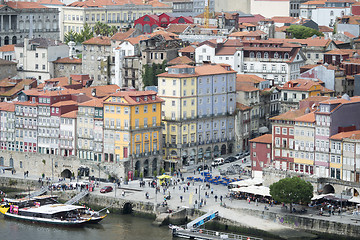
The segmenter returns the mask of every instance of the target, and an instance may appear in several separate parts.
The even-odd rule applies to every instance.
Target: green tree
[[[64,41],[67,45],[68,43],[68,42],[72,41],[76,42],[76,41],[78,37],[78,33],[74,32],[76,31],[71,30],[67,32],[64,35]]]
[[[90,26],[86,23],[85,23],[82,30],[81,31],[78,35],[76,41],[77,43],[81,43],[92,38],[94,35],[93,31],[92,31]]]
[[[298,177],[294,177],[290,178],[286,178],[282,179],[277,182],[270,185],[270,194],[275,201],[286,203],[290,203],[290,211],[291,213],[293,203],[300,203],[305,204],[310,202],[313,195],[313,187],[310,182],[303,180]]]
[[[297,39],[305,39],[311,37],[315,35],[319,36],[323,36],[323,33],[311,28],[299,25],[291,25],[286,31],[291,34],[291,37]]]
[[[148,64],[144,65],[142,74],[144,87],[149,86],[158,86],[158,79],[157,75],[162,73],[165,72],[165,67],[166,69],[167,63],[165,59],[161,64],[155,64],[155,63],[151,65]]]
[[[116,26],[111,26],[111,27],[109,31],[109,35],[112,36],[116,33],[118,32],[118,30]]]

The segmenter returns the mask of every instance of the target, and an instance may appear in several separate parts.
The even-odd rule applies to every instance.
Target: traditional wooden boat
[[[35,198],[23,199],[4,199],[4,201],[0,207],[0,212],[6,217],[25,221],[55,225],[72,226],[80,226],[89,223],[97,223],[106,217],[106,215],[100,216],[100,212],[91,211],[82,206],[62,204],[57,203],[53,196],[40,196]]]

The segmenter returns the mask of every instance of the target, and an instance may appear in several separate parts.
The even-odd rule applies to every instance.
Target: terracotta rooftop
[[[153,103],[157,103],[165,101],[159,97],[155,95],[158,94],[154,91],[120,91],[110,95],[110,96],[105,99],[104,104],[110,104],[129,105],[137,105]],[[111,101],[111,97],[119,97],[123,98],[126,102],[113,102]],[[148,98],[148,100],[144,101],[143,97],[146,96],[151,96],[149,95],[154,95],[156,96],[155,100],[152,100],[152,98]],[[140,97],[138,102],[136,101],[136,97]],[[106,100],[110,98],[110,101],[106,101]]]
[[[190,45],[186,47],[179,50],[179,52],[196,53],[195,52],[195,48],[192,46]]]
[[[266,81],[266,80],[256,75],[246,74],[237,74],[237,76],[236,81],[239,82],[249,82],[258,83]]]
[[[111,40],[120,41],[122,41],[131,36],[133,35],[136,30],[135,28],[130,28],[128,31],[124,32],[118,32],[114,34],[111,38]]]
[[[66,118],[72,118],[76,119],[77,118],[77,114],[78,110],[74,110],[76,111],[72,111],[61,115],[61,117]]]
[[[42,8],[46,8],[48,7],[44,6],[37,2],[28,2],[16,1],[14,2],[6,2],[6,6],[7,5],[12,8],[17,9],[35,9]]]
[[[68,101],[60,101],[51,105],[53,107],[59,107],[73,105],[77,105],[79,104],[75,101],[71,100],[66,100]]]
[[[355,38],[356,36],[346,31],[345,30],[344,35],[350,38]]]
[[[63,6],[66,5],[62,2],[58,0],[37,0],[37,3],[44,5],[58,5]]]
[[[302,122],[308,122],[312,123],[315,122],[315,113],[313,112],[306,114],[295,119],[295,121]]]
[[[0,86],[3,87],[11,87],[10,89],[2,93],[0,93],[0,96],[6,97],[10,97],[15,95],[24,89],[24,87],[36,83],[36,80],[32,79],[24,79],[20,81],[15,83],[14,81],[8,78],[7,78],[0,80]]]
[[[258,143],[271,144],[272,144],[272,134],[265,134],[263,135],[258,137],[250,140],[250,142]]]
[[[330,97],[328,96],[311,96],[313,97],[309,97],[305,99],[301,100],[302,101],[310,101],[319,102],[324,101],[330,99]]]
[[[236,108],[240,110],[240,111],[244,111],[252,109],[252,107],[245,105],[239,102],[236,102]]]
[[[14,112],[15,110],[15,104],[12,102],[0,102],[0,111]]]
[[[331,28],[327,26],[318,26],[320,32],[332,32],[335,31]]]
[[[116,92],[116,90],[120,89],[121,88],[117,85],[113,84],[112,85],[108,85],[96,86],[87,88],[83,88],[78,90],[77,93],[83,93],[87,96],[92,98],[93,97],[92,94],[93,89],[96,89],[96,97],[99,98],[105,97]]]
[[[53,63],[57,63],[70,64],[80,64],[82,63],[82,59],[81,58],[65,57],[66,58],[61,58],[57,60],[53,61]]]
[[[334,135],[329,138],[332,140],[341,140],[345,138],[358,139],[360,139],[360,130],[355,130],[357,131],[342,132]]]
[[[176,58],[175,58],[168,62],[168,65],[172,65],[185,64],[194,64],[195,62],[193,60],[186,56],[180,56]]]
[[[320,102],[322,104],[340,104],[338,103],[342,104],[353,103],[360,102],[360,96],[354,96],[356,97],[351,97],[350,100],[348,100],[341,98],[331,99]]]
[[[157,0],[150,0],[146,3],[142,0],[87,0],[83,1],[74,2],[68,5],[68,6],[75,7],[85,7],[83,8],[92,7],[99,7],[115,5],[123,5],[127,4],[140,5],[150,5],[154,7],[170,7],[166,4],[162,3]]]
[[[89,45],[102,45],[109,46],[111,45],[111,41],[109,37],[105,36],[96,36],[98,37],[94,37],[88,40],[83,42],[82,44]]]
[[[98,107],[100,108],[103,107],[103,99],[93,98],[94,99],[78,104],[80,106]]]
[[[12,45],[4,45],[0,47],[0,52],[10,52],[14,51],[15,44],[14,46],[14,44]]]
[[[236,91],[251,92],[255,91],[259,91],[259,89],[255,87],[254,88],[254,84],[250,82],[238,82],[237,80],[236,85]]]
[[[295,119],[299,117],[304,115],[307,108],[303,108],[301,109],[292,109],[287,112],[274,117],[270,118],[270,120],[278,120],[291,121],[295,121]]]
[[[212,75],[230,73],[236,73],[236,71],[232,70],[233,69],[227,70],[224,68],[224,65],[218,64],[203,64],[205,65],[195,67],[195,73],[199,75]]]
[[[171,24],[167,27],[166,31],[169,32],[177,34],[179,34],[185,31],[185,29],[189,26],[191,25],[189,24]]]
[[[325,39],[324,37],[314,37],[316,38],[309,37],[311,38],[303,39],[284,39],[285,42],[293,43],[298,44],[302,44],[306,45],[310,47],[326,47],[333,41],[329,39]]]
[[[275,16],[270,19],[273,21],[275,22],[273,23],[292,23],[296,21],[297,21],[297,19],[293,17],[279,16]]]

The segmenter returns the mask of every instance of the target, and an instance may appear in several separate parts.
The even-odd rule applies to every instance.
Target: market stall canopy
[[[167,175],[163,175],[156,177],[159,179],[168,179],[173,178],[171,176]]]
[[[261,185],[262,183],[262,179],[256,178],[252,179],[248,179],[240,181],[238,181],[230,183],[230,185],[234,186],[235,187],[243,187],[257,185]]]
[[[315,200],[324,199],[334,201],[341,202],[339,201],[345,202],[350,200],[351,198],[351,196],[343,195],[337,195],[330,193],[332,194],[324,194],[320,195],[316,195],[310,200]]]
[[[360,197],[353,197],[347,201],[355,203],[360,204]]]
[[[247,187],[243,187],[231,189],[230,191],[235,192],[240,192],[252,194],[256,195],[267,196],[271,196],[269,187],[261,186],[249,186]]]

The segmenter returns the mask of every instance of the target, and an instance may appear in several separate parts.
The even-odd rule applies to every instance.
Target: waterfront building
[[[1,148],[2,150],[15,151],[15,104],[13,103],[2,102],[0,106],[0,129],[1,131],[0,136]],[[4,162],[0,163],[1,166],[4,166]]]
[[[37,120],[38,114],[37,103],[33,101],[28,101],[24,102],[15,102],[15,125],[16,129],[15,132],[15,151],[26,152],[38,152],[38,143],[37,128],[38,124]]]
[[[236,93],[235,85],[236,77],[236,72],[231,69],[229,65],[216,65],[211,64],[196,67],[187,65],[180,65],[168,67],[168,71],[158,75],[158,80],[159,96],[165,100],[163,111],[163,120],[165,128],[164,133],[164,144],[165,150],[164,155],[168,167],[180,167],[189,163],[189,161],[198,161],[210,159],[218,156],[228,154],[234,152]]]
[[[59,142],[60,154],[62,156],[71,156],[75,155],[76,151],[76,125],[77,111],[76,110],[69,112],[65,113],[60,116],[60,138]]]
[[[294,155],[293,151],[294,147],[294,134],[295,132],[294,127],[295,119],[308,113],[309,109],[304,108],[296,110],[292,109],[287,112],[271,118],[272,126],[272,158],[273,166],[277,169],[287,170],[294,171]]]
[[[77,137],[78,149],[77,153],[79,158],[84,159],[95,161],[102,161],[103,159],[102,152],[103,154],[103,146],[102,142],[103,138],[103,100],[95,98],[85,102],[79,103],[78,107],[77,118]]]
[[[118,173],[123,176],[130,174],[131,177],[134,174],[138,176],[142,173],[144,177],[152,175],[155,171],[159,172],[160,168],[162,146],[161,145],[162,138],[161,115],[161,107],[163,100],[157,96],[155,91],[120,91],[105,98],[103,103],[104,107],[104,161],[118,164],[123,172]]]
[[[272,135],[270,134],[266,134],[250,140],[250,156],[252,172],[252,176],[255,178],[262,178],[262,169],[271,166],[271,155]]]
[[[310,112],[295,119],[294,125],[295,133],[293,142],[289,142],[289,148],[295,150],[294,153],[291,149],[290,153],[294,158],[294,171],[296,172],[308,174],[313,175],[314,173],[315,148],[315,112]]]

